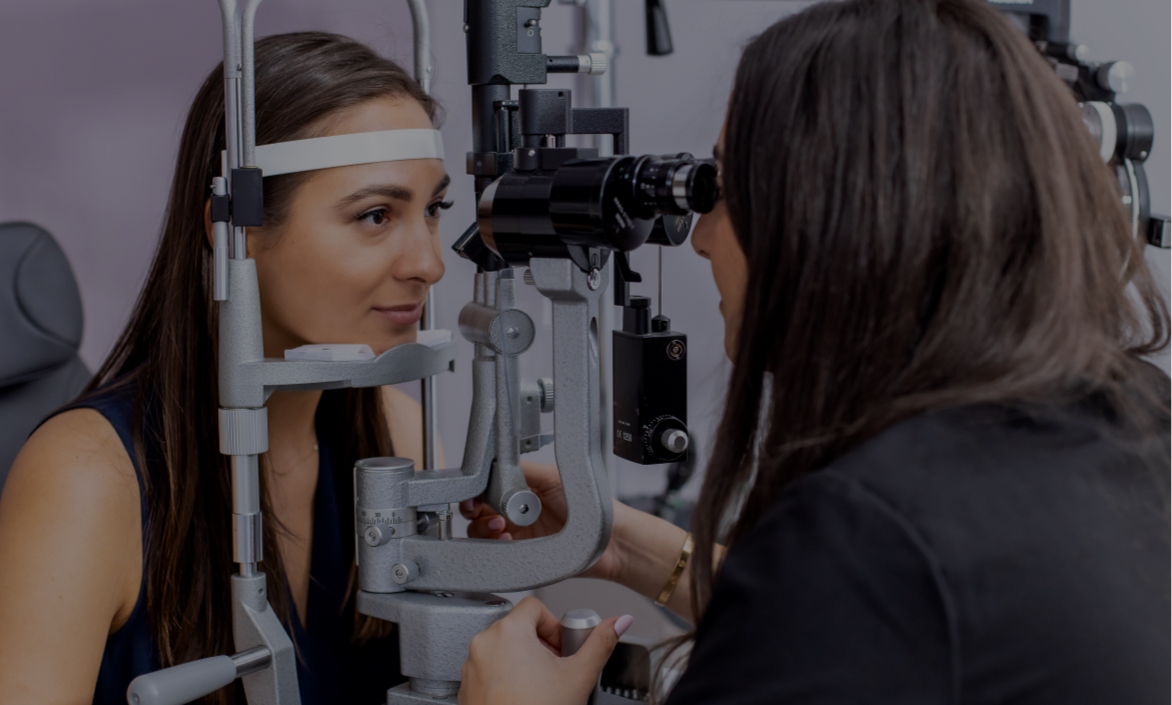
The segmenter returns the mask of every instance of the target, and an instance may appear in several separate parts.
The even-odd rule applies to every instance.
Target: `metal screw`
[[[529,510],[529,505],[527,504],[524,504],[520,505],[519,510],[521,514],[527,514]]]
[[[599,268],[592,268],[588,275],[587,283],[590,290],[593,291],[597,290],[601,284],[602,277]]]
[[[521,332],[515,327],[508,327],[505,332],[507,338],[513,339],[517,338]]]

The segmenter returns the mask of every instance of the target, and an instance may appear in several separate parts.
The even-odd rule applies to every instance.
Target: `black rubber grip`
[[[263,225],[263,174],[259,168],[240,168],[232,170],[232,221],[234,226],[241,227],[259,226]]]
[[[213,194],[211,197],[211,205],[210,210],[212,222],[229,222],[231,213],[230,198],[226,195],[221,196]]]

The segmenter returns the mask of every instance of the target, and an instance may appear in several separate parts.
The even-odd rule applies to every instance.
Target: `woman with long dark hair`
[[[230,576],[234,569],[229,517],[232,504],[228,460],[217,450],[217,310],[213,304],[209,188],[225,148],[223,76],[217,67],[196,94],[183,132],[160,244],[128,326],[81,399],[40,426],[16,459],[0,502],[0,703],[125,703],[129,680],[147,671],[233,651]],[[399,682],[397,638],[389,624],[354,612],[351,466],[360,458],[396,454],[421,459],[419,408],[402,393],[389,388],[275,393],[267,403],[270,449],[261,459],[264,560],[270,602],[295,639],[302,703],[382,703],[388,687]],[[444,274],[437,226],[448,178],[439,159],[424,159],[341,167],[265,178],[265,226],[247,232],[248,256],[256,261],[262,302],[264,353],[270,358],[307,343],[367,343],[376,353],[413,340],[426,290]],[[255,48],[257,144],[397,129],[432,129],[438,107],[399,66],[348,38],[316,32],[261,38]],[[205,698],[210,703],[244,702],[234,685]]]
[[[1141,357],[1167,345],[1169,317],[1131,232],[1109,170],[1101,163],[1070,92],[1026,38],[983,0],[851,0],[818,4],[767,29],[747,46],[739,65],[718,147],[723,201],[696,225],[692,245],[712,266],[725,322],[725,347],[735,366],[690,537],[681,529],[616,503],[612,542],[589,574],[617,581],[695,621],[691,654],[668,703],[970,703],[1169,702],[1169,382]],[[471,643],[460,704],[525,702],[536,705],[583,703],[627,618],[603,621],[577,655],[560,659],[557,619],[532,598]],[[525,538],[558,529],[557,476],[535,471],[529,478],[549,511],[533,527],[512,527],[476,501],[463,506],[475,536]],[[732,512],[727,554],[716,542],[717,526]]]

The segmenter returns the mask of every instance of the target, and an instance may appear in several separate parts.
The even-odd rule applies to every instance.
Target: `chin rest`
[[[83,314],[79,292],[73,272],[62,250],[47,231],[29,222],[0,223],[0,489],[18,452],[31,433],[46,416],[78,395],[92,375],[77,355],[83,328]]]

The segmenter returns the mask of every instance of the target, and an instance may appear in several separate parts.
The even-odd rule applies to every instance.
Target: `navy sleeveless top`
[[[398,633],[359,645],[352,643],[355,601],[346,599],[353,543],[352,522],[342,514],[340,501],[351,496],[346,472],[333,472],[320,406],[316,421],[319,443],[319,472],[315,495],[309,590],[307,606],[307,624],[303,625],[295,608],[291,616],[292,635],[299,652],[297,671],[302,705],[319,705],[342,702],[357,705],[378,705],[385,702],[387,689],[404,681],[399,670]],[[116,431],[132,461],[139,485],[144,545],[144,573],[137,600],[128,621],[108,637],[95,689],[94,705],[126,705],[128,684],[137,676],[161,668],[159,653],[151,633],[145,598],[146,547],[148,516],[144,492],[143,469],[139,467],[132,440],[133,406],[137,388],[132,381],[104,389],[61,410],[90,407],[103,415]],[[242,686],[237,680],[238,703],[244,703]]]

